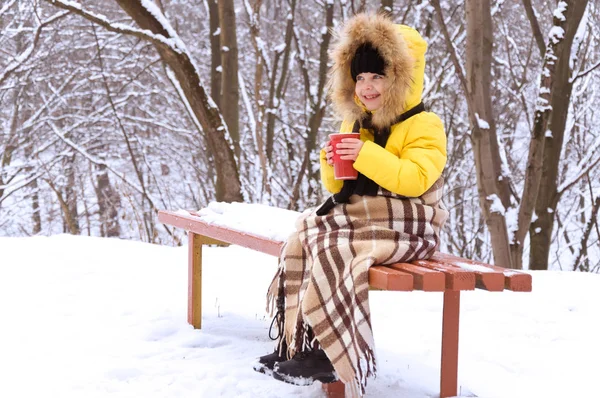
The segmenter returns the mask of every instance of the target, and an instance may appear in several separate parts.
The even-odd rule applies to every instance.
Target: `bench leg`
[[[457,396],[458,385],[457,381],[458,371],[458,354],[459,332],[460,296],[460,291],[444,291],[443,316],[441,366],[440,389],[440,398]]]
[[[195,329],[201,329],[202,313],[202,298],[201,294],[202,284],[202,236],[188,231],[188,323],[192,325]]]
[[[344,398],[345,396],[345,386],[343,382],[339,381],[332,383],[328,383],[322,384],[322,388],[325,392],[326,396],[329,398]]]

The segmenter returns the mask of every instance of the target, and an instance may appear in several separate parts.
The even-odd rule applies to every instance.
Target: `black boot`
[[[272,353],[260,357],[257,362],[253,365],[253,369],[258,372],[266,374],[270,376],[271,375],[276,364],[287,360],[286,354],[287,350],[287,344],[283,340],[281,350],[277,347]],[[279,353],[281,352],[281,356]]]
[[[287,344],[283,335],[285,308],[283,296],[281,293],[277,301],[277,312],[269,328],[269,337],[273,340],[279,340],[274,352],[260,357],[257,362],[253,365],[253,369],[258,372],[268,374],[266,375],[271,375],[275,365],[279,362],[287,361]],[[279,333],[273,337],[273,326],[276,324]]]
[[[319,381],[323,383],[331,383],[338,380],[332,364],[324,351],[320,349],[297,353],[291,360],[277,363],[274,368],[273,373],[273,377],[278,380],[297,385],[311,385],[315,381]]]

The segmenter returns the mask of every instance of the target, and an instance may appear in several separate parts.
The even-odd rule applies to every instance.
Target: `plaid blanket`
[[[325,216],[317,216],[314,210],[303,213],[296,222],[296,232],[292,234],[282,249],[279,268],[267,294],[267,310],[272,310],[278,296],[285,295],[285,311],[284,336],[288,345],[288,357],[311,346],[313,336],[330,359],[340,380],[345,383],[347,396],[360,396],[364,394],[367,377],[375,374],[376,368],[373,337],[370,320],[368,270],[371,265],[388,264],[430,258],[438,246],[440,230],[448,214],[441,200],[443,180],[441,179],[420,198],[405,198],[381,189],[378,196],[351,196],[349,203],[338,205]]]

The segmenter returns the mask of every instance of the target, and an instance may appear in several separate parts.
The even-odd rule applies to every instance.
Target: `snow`
[[[176,34],[174,36],[167,38],[160,34],[155,34],[151,31],[146,29],[138,29],[128,25],[109,21],[106,16],[85,10],[82,5],[77,2],[66,0],[54,0],[52,1],[74,9],[80,10],[88,16],[109,26],[113,29],[123,33],[145,36],[153,40],[158,41],[172,48],[172,50],[178,53],[187,53],[187,50],[183,42],[182,42],[156,5],[149,0],[141,0],[141,5],[145,7],[150,13],[154,15],[166,31],[170,34]]]
[[[463,268],[467,270],[484,273],[492,273],[497,271],[492,268],[476,264],[464,262],[456,262],[456,264]]]
[[[553,13],[554,18],[556,18],[561,21],[566,21],[566,16],[565,18],[564,13],[567,9],[568,5],[565,1],[560,1],[557,6]]]
[[[542,97],[538,97],[536,101],[536,106],[535,108],[536,112],[542,113],[547,111],[551,111],[552,107],[547,99]],[[548,73],[550,72],[546,69],[545,68],[544,73]]]
[[[294,230],[295,221],[301,213],[290,210],[283,209],[261,204],[211,202],[207,207],[198,211],[199,218],[203,221],[217,225],[230,227],[237,230],[278,241],[285,241]]]
[[[479,114],[475,112],[475,116],[477,120],[478,127],[483,130],[489,130],[490,128],[490,127],[489,123],[485,120],[480,118]]]
[[[563,28],[558,26],[554,26],[550,29],[549,36],[550,40],[555,44],[559,42],[560,40],[564,38],[565,33]]]
[[[504,215],[506,211],[500,199],[496,194],[491,194],[493,195],[489,195],[486,199],[492,202],[490,205],[490,212],[493,213],[495,212]]]
[[[175,45],[174,48],[189,55],[189,53],[185,45],[175,30],[171,25],[157,5],[155,4],[153,0],[141,0],[141,4],[144,8],[150,12],[168,34],[169,35],[169,39],[173,41]],[[200,70],[197,67],[196,70]]]
[[[161,246],[123,240],[64,235],[46,237],[0,238],[0,311],[3,320],[0,330],[0,364],[3,370],[0,395],[7,397],[228,397],[323,397],[319,383],[306,387],[288,385],[251,370],[254,358],[272,351],[273,345],[267,336],[270,320],[265,313],[265,293],[276,267],[276,258],[235,246],[204,248],[203,328],[195,331],[186,321],[187,275],[187,248]],[[594,397],[600,351],[598,309],[600,298],[600,275],[565,272],[535,272],[533,293],[475,291],[462,293],[459,387],[462,396],[495,397]],[[442,293],[407,293],[371,291],[372,318],[378,358],[378,377],[369,381],[366,397],[434,398],[438,395]]]
[[[507,226],[507,230],[509,235],[509,239],[511,242],[514,238],[514,235],[518,229],[518,215],[519,209],[514,206],[510,206],[506,209],[505,216],[505,221]]]

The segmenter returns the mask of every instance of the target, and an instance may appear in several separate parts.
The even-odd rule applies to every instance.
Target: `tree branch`
[[[588,74],[599,68],[600,68],[600,61],[597,62],[597,63],[589,68],[585,71],[578,74],[576,75],[578,76],[573,77],[571,81],[573,83],[579,79],[584,77]]]
[[[465,97],[469,97],[469,94],[465,71],[459,60],[456,49],[451,38],[446,24],[444,20],[444,16],[441,8],[439,0],[431,0],[431,4],[433,5],[435,10],[438,17],[438,23],[439,23],[445,39],[447,49],[449,53],[455,69],[455,71],[459,78]]]
[[[94,13],[83,9],[83,6],[77,2],[64,0],[45,0],[57,7],[67,10],[107,29],[112,32],[130,35],[149,41],[156,45],[165,45],[169,47],[173,50],[179,53],[185,50],[181,48],[177,40],[174,40],[167,35],[162,34],[155,34],[151,31],[146,29],[138,29],[124,24],[112,22],[104,15]]]
[[[24,63],[30,58],[33,54],[38,42],[43,28],[56,21],[62,18],[68,14],[68,12],[60,12],[41,22],[36,26],[33,40],[29,47],[22,52],[22,53],[15,57],[13,62],[8,65],[2,74],[0,74],[0,85],[13,73]]]
[[[544,56],[546,49],[545,41],[543,36],[537,19],[533,7],[531,0],[522,0],[529,21],[541,56]]]

